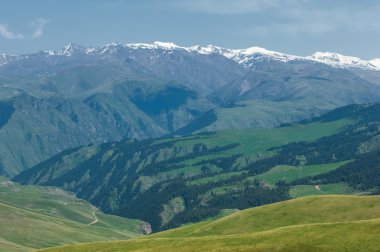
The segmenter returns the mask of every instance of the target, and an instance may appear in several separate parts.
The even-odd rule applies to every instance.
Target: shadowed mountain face
[[[12,115],[14,111],[14,108],[12,103],[10,102],[1,102],[0,105],[0,116],[1,114],[0,123],[0,129],[5,125],[7,124]]]
[[[91,49],[72,44],[57,52],[46,52],[17,56],[4,56],[0,68],[0,150],[3,154],[0,158],[0,174],[10,177],[68,148],[126,139],[143,139],[171,134],[182,135],[194,132],[233,128],[270,127],[319,115],[334,108],[353,103],[364,103],[380,101],[380,86],[378,82],[378,71],[362,69],[336,68],[320,63],[297,58],[284,61],[262,54],[244,55],[244,63],[238,56],[230,58],[217,51],[205,53],[200,49],[173,48],[142,46],[128,46],[117,44]]]
[[[150,84],[138,81],[120,83],[107,93],[96,93],[84,98],[46,97],[42,98],[23,94],[15,97],[9,102],[1,104],[0,112],[2,111],[0,136],[2,140],[0,146],[1,154],[2,174],[10,176],[15,175],[23,169],[41,161],[68,148],[95,143],[100,143],[110,141],[119,141],[126,138],[139,139],[150,137],[157,137],[184,126],[199,114],[213,106],[210,102],[183,86],[161,83],[155,84],[154,89],[148,90]],[[173,97],[173,90],[183,95],[173,103],[164,103],[164,100]],[[159,106],[161,102],[164,106]]]

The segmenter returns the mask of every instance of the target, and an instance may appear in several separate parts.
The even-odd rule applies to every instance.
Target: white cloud
[[[45,25],[50,22],[50,20],[42,18],[38,18],[30,23],[30,26],[35,29],[33,33],[32,38],[37,38],[42,36],[44,31]]]
[[[24,35],[19,33],[16,33],[10,30],[9,26],[6,24],[0,24],[0,35],[7,39],[20,39],[24,38]]]

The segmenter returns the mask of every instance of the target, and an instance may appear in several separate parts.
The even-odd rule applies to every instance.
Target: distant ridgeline
[[[15,177],[15,181],[26,184],[47,185],[57,186],[76,193],[79,197],[87,200],[105,212],[146,221],[150,223],[154,231],[162,230],[205,219],[219,214],[222,209],[243,209],[306,195],[321,194],[353,194],[358,193],[375,194],[379,192],[380,184],[379,154],[380,148],[380,104],[373,105],[353,105],[337,109],[317,118],[277,128],[259,129],[226,130],[183,137],[165,138],[141,141],[126,141],[88,146],[65,151]]]
[[[333,109],[351,104],[380,103],[380,69],[379,60],[367,61],[332,53],[317,53],[308,57],[294,56],[255,47],[239,50],[209,46],[182,47],[169,43],[156,42],[152,44],[124,44],[114,43],[94,48],[88,48],[72,43],[57,51],[43,51],[36,53],[15,56],[0,54],[0,175],[10,178],[66,150],[92,144],[99,145],[103,143],[137,139],[141,140],[166,136],[178,136],[229,129],[268,128],[317,116]]]

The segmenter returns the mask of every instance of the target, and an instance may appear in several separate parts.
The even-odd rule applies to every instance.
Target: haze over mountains
[[[1,140],[0,175],[12,176],[66,149],[89,144],[128,139],[142,139],[170,134],[181,135],[195,132],[234,128],[271,127],[319,115],[329,110],[352,103],[368,103],[380,101],[379,59],[367,61],[331,53],[317,53],[308,57],[292,56],[255,47],[241,50],[226,49],[215,46],[180,47],[172,43],[156,42],[152,44],[122,44],[114,43],[96,48],[88,48],[73,43],[56,52],[48,51],[18,56],[0,55],[0,110],[3,115],[0,120],[0,136]]]

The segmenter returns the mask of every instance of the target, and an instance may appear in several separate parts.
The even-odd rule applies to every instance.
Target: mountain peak
[[[169,50],[186,49],[185,47],[181,47],[177,45],[172,42],[168,42],[154,41],[154,42],[150,44],[148,43],[133,43],[127,44],[124,46],[134,49],[156,49]]]
[[[315,60],[323,62],[337,63],[344,64],[357,64],[363,61],[359,58],[355,57],[342,55],[337,53],[329,52],[317,52],[310,56],[308,56],[308,57]]]
[[[370,63],[371,64],[375,67],[379,69],[380,69],[380,58],[376,58],[374,59],[369,61]]]
[[[164,49],[168,49],[169,50],[181,48],[181,47],[177,45],[172,42],[166,42],[157,41],[153,42],[153,44],[160,48]]]
[[[312,55],[305,58],[323,63],[334,67],[347,68],[345,67],[354,68],[368,69],[375,70],[380,70],[380,67],[378,59],[375,59],[371,61],[366,61],[361,59],[357,57],[350,56],[346,56],[338,53],[328,52],[317,52]]]
[[[87,51],[93,49],[91,48],[87,48],[79,44],[70,42],[69,44],[65,45],[62,49],[57,52],[57,55],[71,56],[74,54],[81,53],[86,53]]]

